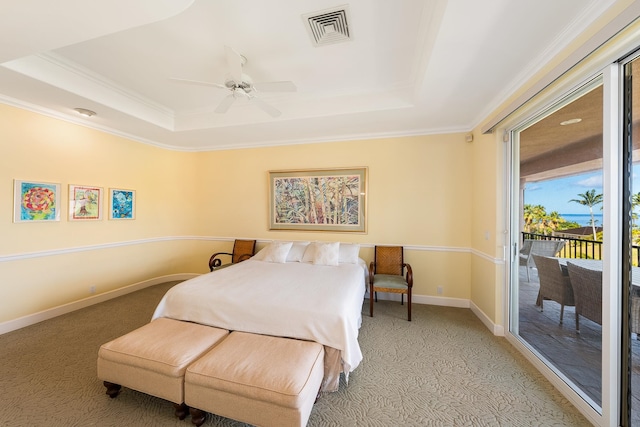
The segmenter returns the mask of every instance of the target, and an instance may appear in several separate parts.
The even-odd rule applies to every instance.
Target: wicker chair
[[[527,277],[527,281],[530,281],[530,274],[529,269],[535,267],[535,262],[532,255],[538,255],[551,257],[555,257],[561,249],[565,246],[566,242],[563,240],[539,240],[525,239],[519,255],[519,266],[526,266]]]
[[[369,269],[370,301],[370,316],[373,317],[374,297],[377,302],[377,292],[401,293],[401,304],[403,304],[403,300],[404,294],[407,294],[408,321],[411,321],[411,301],[413,281],[413,275],[411,266],[403,261],[403,246],[375,246],[374,261],[370,263]],[[406,276],[403,274],[406,267]]]
[[[576,329],[579,334],[579,316],[582,316],[593,321],[602,326],[602,271],[583,268],[568,261],[567,268],[572,287],[574,292],[576,313]]]
[[[537,303],[543,312],[543,304],[545,299],[555,301],[561,305],[560,318],[560,324],[563,323],[564,306],[575,306],[573,289],[569,277],[563,274],[561,267],[557,258],[533,255],[534,261],[538,271],[540,287]]]
[[[235,240],[232,253],[224,252],[219,252],[215,253],[210,257],[209,264],[210,271],[214,271],[245,260],[250,258],[254,255],[255,251],[256,240]],[[222,260],[219,256],[230,256],[230,263],[222,264]]]

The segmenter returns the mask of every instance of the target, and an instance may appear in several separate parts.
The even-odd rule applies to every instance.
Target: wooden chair
[[[535,267],[535,262],[532,255],[537,255],[555,257],[566,243],[564,240],[537,240],[527,239],[523,242],[523,246],[519,255],[519,266],[526,266],[527,281],[530,281],[530,276],[529,269]]]
[[[403,261],[403,246],[375,246],[374,261],[370,263],[369,269],[370,301],[370,316],[373,317],[374,296],[377,302],[377,292],[401,293],[401,304],[403,304],[404,294],[407,294],[408,321],[411,321],[411,300],[413,281],[413,275],[411,266]],[[403,274],[406,267],[406,276]]]
[[[226,267],[230,265],[238,263],[250,258],[254,255],[255,251],[256,240],[235,240],[232,253],[224,252],[217,252],[212,255],[209,261],[209,265],[210,271],[212,271]],[[219,256],[230,256],[230,263],[222,264],[222,260]]]
[[[567,268],[575,297],[576,319],[576,329],[579,334],[579,316],[582,316],[593,321],[602,326],[602,271],[583,268],[568,261]]]
[[[540,288],[537,303],[543,312],[543,303],[545,299],[555,301],[561,305],[560,318],[560,324],[563,323],[564,306],[575,306],[574,295],[570,279],[567,275],[563,274],[560,264],[557,258],[533,255],[534,260],[538,270]]]

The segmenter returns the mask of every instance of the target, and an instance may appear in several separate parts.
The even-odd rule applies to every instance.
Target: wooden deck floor
[[[584,318],[580,318],[580,334],[576,333],[574,307],[565,307],[563,324],[559,324],[560,316],[560,305],[552,301],[545,301],[543,312],[535,304],[539,287],[538,277],[535,269],[530,269],[530,281],[528,281],[524,267],[520,267],[519,309],[519,334],[530,346],[552,365],[564,376],[601,407],[602,393],[601,378],[602,330],[601,326]],[[632,417],[633,425],[640,425],[640,342],[635,338],[632,342],[633,361],[632,366]]]

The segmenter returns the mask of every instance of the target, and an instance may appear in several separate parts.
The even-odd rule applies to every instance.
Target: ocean
[[[591,226],[591,217],[589,213],[585,214],[560,214],[561,217],[568,221],[577,222],[581,226]],[[603,226],[603,214],[598,212],[598,213],[594,212],[595,226]]]

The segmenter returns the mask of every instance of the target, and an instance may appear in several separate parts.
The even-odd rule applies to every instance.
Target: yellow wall
[[[0,217],[0,323],[89,297],[89,286],[96,286],[98,294],[147,280],[172,274],[205,272],[207,259],[214,250],[230,249],[233,238],[316,240],[333,240],[362,243],[361,256],[367,261],[372,260],[374,244],[397,244],[406,246],[405,258],[414,268],[416,296],[436,296],[436,287],[443,286],[443,298],[470,299],[472,195],[472,145],[466,143],[462,134],[410,137],[193,153],[163,150],[77,125],[4,105],[0,106]],[[368,234],[268,231],[268,170],[367,166],[369,171],[368,212]],[[137,195],[136,219],[132,221],[71,222],[67,220],[68,184],[101,186],[134,189]],[[13,179],[62,183],[62,216],[60,222],[12,223]]]

